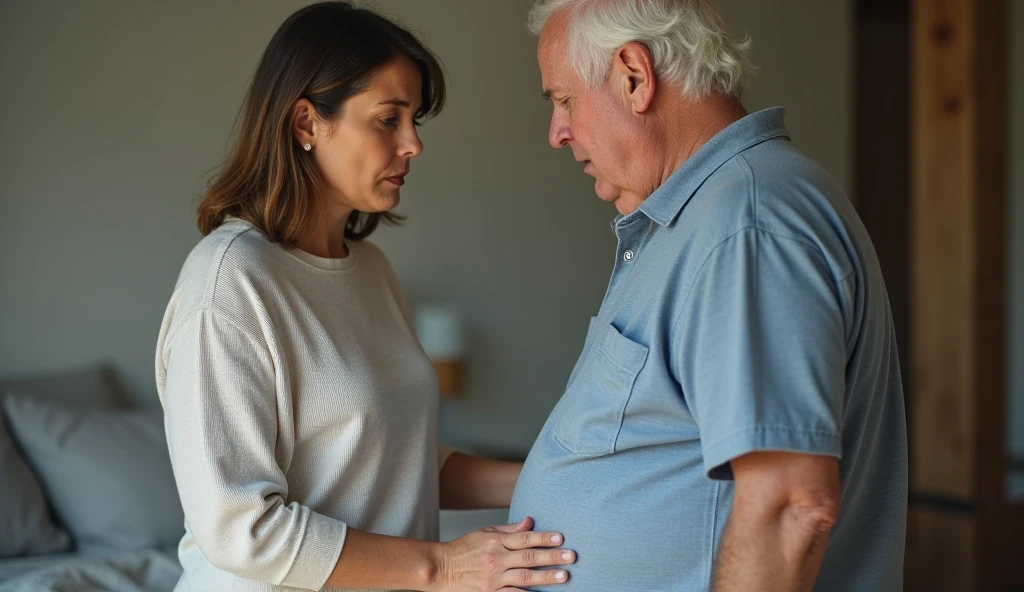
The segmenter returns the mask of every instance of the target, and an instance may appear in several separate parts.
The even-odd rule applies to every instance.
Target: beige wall
[[[193,221],[194,200],[203,186],[204,174],[222,158],[245,84],[264,45],[278,25],[301,1],[137,2],[133,0],[7,0],[0,7],[0,376],[108,361],[115,366],[138,401],[153,403],[152,355],[160,317],[183,259],[198,237]],[[614,243],[607,224],[614,211],[591,195],[591,184],[567,154],[555,152],[546,145],[547,106],[541,99],[532,40],[523,27],[530,0],[382,0],[376,4],[418,30],[445,62],[451,79],[449,107],[422,130],[427,151],[415,163],[400,211],[410,217],[404,228],[384,230],[375,238],[391,258],[412,300],[448,302],[464,311],[470,328],[469,393],[443,408],[443,429],[452,442],[494,451],[525,452],[557,399],[605,289]],[[736,29],[749,31],[756,43],[754,57],[761,67],[748,106],[786,105],[795,142],[850,186],[850,46],[851,0],[722,0],[723,8]]]
[[[726,18],[736,32],[747,31],[754,43],[753,57],[758,68],[751,92],[745,103],[750,110],[779,105],[787,107],[787,126],[796,144],[828,170],[848,192],[853,192],[853,134],[852,130],[854,107],[853,46],[854,14],[853,0],[717,0]]]

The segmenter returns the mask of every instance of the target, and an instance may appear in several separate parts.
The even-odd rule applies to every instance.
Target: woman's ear
[[[316,145],[317,135],[317,117],[315,109],[309,100],[304,98],[297,101],[292,111],[292,127],[294,136],[299,145],[305,149],[309,150]]]

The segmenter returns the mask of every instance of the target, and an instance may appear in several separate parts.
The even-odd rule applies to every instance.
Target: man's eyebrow
[[[551,100],[552,98],[552,91],[548,90],[544,90],[542,94],[542,98],[545,100]]]

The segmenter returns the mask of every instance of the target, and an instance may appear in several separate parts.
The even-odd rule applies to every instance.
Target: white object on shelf
[[[416,333],[427,355],[433,360],[459,360],[463,358],[466,352],[464,326],[461,316],[455,311],[449,308],[438,306],[422,306],[416,308],[415,317]]]

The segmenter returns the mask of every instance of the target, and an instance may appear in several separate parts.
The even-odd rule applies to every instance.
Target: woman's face
[[[338,118],[331,122],[311,121],[317,132],[312,137],[312,154],[327,184],[327,193],[324,197],[326,213],[331,217],[346,215],[353,210],[369,213],[390,211],[399,204],[401,188],[410,169],[410,160],[422,152],[423,147],[416,129],[414,116],[420,107],[422,79],[418,70],[408,57],[400,56],[378,69],[366,90],[347,99]]]

